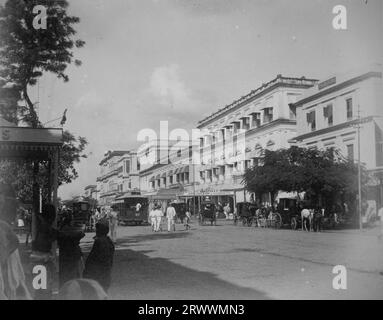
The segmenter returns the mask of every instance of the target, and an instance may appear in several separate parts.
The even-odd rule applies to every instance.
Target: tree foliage
[[[78,66],[82,62],[73,59],[73,49],[83,47],[84,41],[73,38],[76,33],[73,25],[79,22],[79,18],[67,14],[68,1],[64,0],[8,0],[3,7],[0,7],[0,80],[6,83],[8,87],[19,93],[19,97],[25,101],[26,106],[20,108],[23,117],[23,121],[36,128],[40,123],[34,105],[28,94],[28,87],[36,84],[38,78],[42,76],[44,72],[51,72],[65,81],[70,80],[65,72],[68,65],[73,62]],[[47,29],[35,29],[32,22],[36,16],[33,12],[33,8],[38,5],[43,5],[47,10]],[[3,91],[7,89],[3,87]]]
[[[262,165],[249,168],[245,173],[243,183],[248,190],[257,194],[271,193],[272,195],[276,195],[278,191],[293,192],[304,192],[312,198],[316,199],[320,196],[330,199],[337,194],[356,194],[358,189],[357,167],[353,162],[345,158],[336,150],[331,148],[324,150],[301,148],[294,146],[288,149],[282,149],[275,151],[264,150],[262,158]],[[362,177],[364,185],[367,180],[367,174],[363,168]]]

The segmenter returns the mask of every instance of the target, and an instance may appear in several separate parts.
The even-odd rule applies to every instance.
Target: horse
[[[312,231],[313,224],[313,220],[314,212],[311,208],[310,210],[305,208],[301,212],[302,230],[308,231]],[[307,226],[306,222],[308,221],[309,223],[309,230],[307,230]]]

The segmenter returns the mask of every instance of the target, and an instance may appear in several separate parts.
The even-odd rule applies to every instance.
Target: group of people
[[[42,213],[37,216],[37,229],[31,257],[36,262],[44,264],[52,275],[55,272],[52,257],[53,242],[57,241],[59,252],[59,283],[60,291],[65,292],[66,284],[70,281],[81,279],[89,279],[97,282],[105,293],[108,291],[111,281],[111,273],[113,262],[114,250],[114,244],[108,235],[110,226],[109,222],[105,220],[101,220],[96,223],[95,228],[96,233],[91,251],[84,262],[83,255],[80,245],[80,241],[85,235],[82,225],[77,223],[68,210],[65,215],[56,228],[52,225],[56,218],[56,208],[50,204],[45,204],[42,209]],[[51,292],[44,292],[49,295]]]
[[[117,206],[113,205],[109,207],[105,207],[97,208],[94,213],[91,217],[91,223],[94,227],[99,222],[103,222],[108,224],[109,226],[110,237],[114,244],[117,240],[118,213]]]
[[[162,230],[161,225],[162,220],[164,216],[164,211],[163,213],[161,204],[156,203],[150,211],[149,214],[149,222],[154,232],[158,232]],[[176,224],[177,214],[175,208],[171,202],[168,202],[166,210],[167,232],[176,231]],[[184,221],[184,225],[186,230],[190,229],[191,214],[190,210],[186,210],[185,215]]]
[[[108,237],[109,225],[106,221],[98,221],[95,226],[96,230],[93,246],[85,262],[79,243],[85,235],[83,231],[76,223],[71,215],[67,214],[56,227],[54,223],[56,219],[56,208],[51,204],[43,204],[41,213],[36,214],[36,232],[32,245],[32,252],[28,258],[32,265],[43,265],[47,272],[47,288],[32,288],[32,282],[28,285],[26,274],[20,256],[19,238],[16,232],[18,224],[18,203],[15,192],[11,185],[0,183],[0,300],[39,299],[52,299],[53,275],[56,271],[54,262],[55,256],[55,249],[54,242],[57,241],[59,252],[59,299],[105,299],[111,283],[111,272],[113,263],[114,249],[113,241]],[[31,291],[35,290],[33,298]]]

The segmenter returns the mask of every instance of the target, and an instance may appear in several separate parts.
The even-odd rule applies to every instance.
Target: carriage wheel
[[[245,217],[243,217],[242,220],[242,225],[245,226],[246,226],[247,222],[247,218]]]
[[[247,222],[247,226],[250,227],[251,227],[253,222],[251,218],[249,218]]]
[[[292,230],[296,230],[298,227],[298,223],[296,217],[292,217],[290,223],[291,228]]]
[[[234,217],[233,222],[234,225],[236,226],[238,223],[238,218],[236,217]]]
[[[277,229],[281,228],[282,224],[282,218],[280,214],[278,213],[274,213],[273,217],[274,223],[274,227]]]

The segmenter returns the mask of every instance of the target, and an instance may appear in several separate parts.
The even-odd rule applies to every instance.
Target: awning
[[[13,158],[36,159],[46,159],[50,157],[50,152],[59,150],[62,145],[62,135],[63,137],[62,129],[50,128],[35,128],[11,126],[0,126],[0,158]]]
[[[173,174],[173,170],[170,170],[167,174],[167,176],[172,176]]]
[[[161,179],[160,178],[160,174],[158,174],[157,176],[156,174],[155,180]]]
[[[149,182],[153,182],[155,179],[155,177],[153,175],[149,180]]]
[[[181,191],[180,188],[177,188],[173,189],[161,189],[157,191],[154,193],[146,194],[146,195],[149,199],[150,200],[175,200],[177,197],[177,193],[178,195]]]
[[[166,178],[166,173],[165,172],[161,174],[161,178]]]
[[[179,171],[183,168],[177,168],[176,170],[175,168],[174,174],[177,174],[181,172]]]
[[[189,166],[186,166],[178,169],[178,173],[190,172],[189,171]]]

